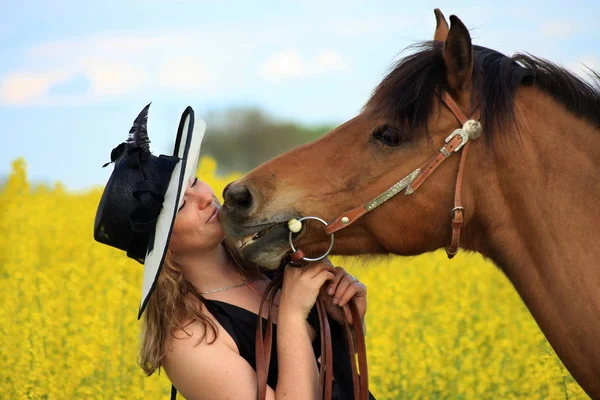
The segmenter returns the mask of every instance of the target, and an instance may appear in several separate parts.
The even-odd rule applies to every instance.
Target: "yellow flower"
[[[2,310],[0,314],[0,350],[2,399],[126,399],[169,398],[170,384],[164,373],[147,378],[136,364],[139,334],[137,314],[142,273],[140,264],[126,258],[120,251],[94,242],[92,235],[94,216],[101,194],[100,188],[84,193],[70,193],[60,184],[32,188],[27,179],[25,160],[14,161],[12,172],[0,192],[0,279]],[[343,266],[368,286],[367,340],[370,388],[378,399],[485,398],[583,398],[587,397],[558,359],[514,289],[499,270],[480,256],[461,253],[450,262],[442,251],[411,258],[387,257],[369,259],[333,257],[333,263]],[[217,176],[217,163],[209,158],[202,158],[197,175],[209,183],[220,197],[225,185],[241,175]]]

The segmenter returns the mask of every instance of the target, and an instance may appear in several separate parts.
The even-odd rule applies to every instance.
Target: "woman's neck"
[[[234,262],[221,242],[220,244],[213,249],[207,252],[205,251],[180,257],[177,257],[177,262],[181,267],[185,277],[200,292],[204,292],[244,282],[245,277],[234,267]]]

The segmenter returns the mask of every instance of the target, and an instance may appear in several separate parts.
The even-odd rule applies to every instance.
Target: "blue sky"
[[[582,63],[600,70],[600,26],[595,19],[600,15],[600,1],[506,1],[489,3],[470,1],[435,2],[369,1],[226,1],[97,1],[0,1],[0,178],[9,172],[11,161],[22,155],[26,159],[31,180],[51,183],[58,180],[74,191],[104,184],[112,169],[100,167],[109,160],[110,150],[125,139],[135,115],[151,100],[149,131],[154,154],[169,153],[180,114],[190,104],[199,116],[234,106],[259,106],[274,116],[309,124],[342,122],[355,115],[403,49],[417,41],[432,39],[435,23],[433,8],[440,7],[446,16],[457,14],[471,31],[473,42],[509,54],[522,50],[555,61],[581,74]]]

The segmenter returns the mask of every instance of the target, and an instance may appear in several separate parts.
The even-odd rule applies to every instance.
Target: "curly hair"
[[[149,299],[142,322],[141,341],[138,363],[148,376],[152,375],[158,368],[159,372],[165,356],[164,344],[169,335],[175,338],[175,332],[182,331],[187,334],[185,328],[196,322],[202,324],[205,329],[198,342],[199,343],[211,336],[209,343],[213,343],[217,336],[217,327],[213,321],[202,312],[204,298],[184,276],[181,268],[173,259],[172,253],[168,249],[159,275],[156,287]],[[232,263],[241,274],[246,277],[255,276],[258,272],[257,267],[243,264],[230,245],[224,239],[223,244]]]

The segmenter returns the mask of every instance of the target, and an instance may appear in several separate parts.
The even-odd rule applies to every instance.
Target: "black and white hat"
[[[202,119],[195,119],[193,108],[187,107],[184,111],[179,124],[173,155],[154,155],[150,153],[147,129],[148,112],[150,104],[148,104],[135,119],[127,140],[112,150],[111,161],[114,165],[114,169],[106,185],[97,210],[94,227],[94,237],[96,241],[126,251],[128,256],[143,264],[144,268],[141,302],[138,315],[139,319],[155,286],[169,243],[170,237],[178,208],[183,199],[187,182],[196,172],[199,160],[201,145],[206,125]]]

